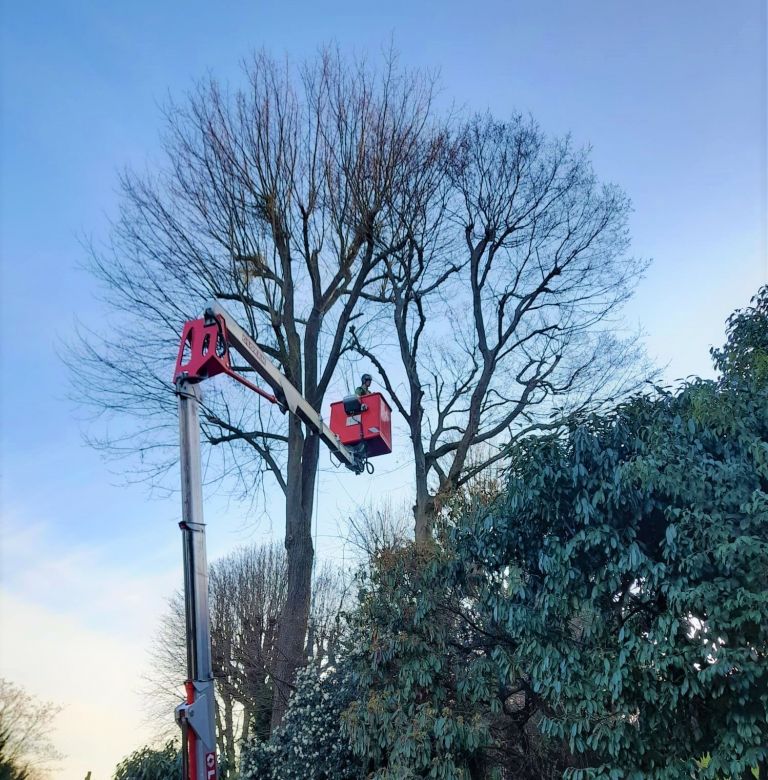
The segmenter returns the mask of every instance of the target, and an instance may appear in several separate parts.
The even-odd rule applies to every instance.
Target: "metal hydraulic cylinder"
[[[200,391],[199,384],[180,375],[176,383],[179,406],[182,519],[180,525],[183,542],[187,659],[186,701],[176,708],[176,719],[182,729],[185,772],[184,780],[218,780],[215,729],[215,692],[211,657],[209,601],[208,596],[208,571],[202,505],[202,475],[200,449],[199,413]]]

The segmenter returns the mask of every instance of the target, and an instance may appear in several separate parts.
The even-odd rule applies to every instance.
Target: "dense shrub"
[[[114,780],[178,780],[182,775],[182,759],[180,751],[175,741],[168,741],[163,748],[157,749],[146,746],[135,751],[117,766],[114,776]]]
[[[382,553],[361,594],[357,633],[366,640],[359,671],[365,691],[345,714],[355,751],[371,761],[375,778],[538,778],[557,777],[618,779],[746,777],[753,766],[768,768],[768,420],[768,388],[764,372],[768,343],[768,296],[762,290],[753,307],[730,318],[727,345],[713,354],[723,377],[717,382],[696,380],[673,391],[661,388],[626,402],[608,414],[574,421],[563,434],[530,438],[514,452],[506,493],[452,518],[437,543]]]
[[[253,737],[242,746],[240,772],[242,780],[354,780],[365,776],[360,761],[353,756],[348,740],[341,732],[341,715],[356,693],[356,687],[350,671],[343,667],[331,667],[321,670],[310,664],[298,674],[295,690],[280,728],[266,742]]]

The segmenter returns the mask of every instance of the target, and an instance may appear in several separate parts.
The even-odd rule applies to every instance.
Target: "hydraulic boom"
[[[206,309],[203,318],[185,323],[174,375],[174,382],[179,405],[182,518],[180,525],[183,537],[187,660],[186,700],[176,708],[176,719],[182,730],[183,780],[218,780],[215,729],[215,694],[210,645],[210,624],[208,598],[208,573],[202,505],[202,483],[199,430],[200,381],[224,372],[287,412],[295,415],[326,444],[339,461],[355,473],[362,473],[366,465],[367,451],[365,442],[352,446],[345,446],[323,421],[320,415],[270,360],[264,352],[218,301],[212,301]],[[233,348],[269,386],[273,393],[264,391],[233,370],[229,350]]]

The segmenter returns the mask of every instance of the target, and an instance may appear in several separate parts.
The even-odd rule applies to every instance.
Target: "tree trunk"
[[[417,543],[424,543],[430,539],[434,522],[435,510],[434,498],[430,495],[428,487],[428,468],[422,438],[422,426],[423,414],[422,402],[423,394],[415,362],[407,362],[406,339],[404,327],[404,317],[397,321],[401,345],[401,353],[408,369],[410,389],[409,427],[413,447],[416,491],[416,502],[413,508],[414,514],[414,538]]]
[[[274,690],[271,724],[272,732],[281,723],[292,691],[296,672],[303,662],[305,642],[311,599],[311,578],[314,553],[311,534],[311,523],[316,475],[319,453],[319,438],[310,433],[305,440],[298,417],[289,422],[290,434],[286,504],[286,527],[285,544],[287,556],[287,581],[286,598],[279,618],[273,674]]]
[[[225,754],[227,766],[230,773],[233,771],[236,764],[236,755],[234,732],[234,723],[233,702],[232,697],[228,692],[224,699],[224,740],[226,748]]]
[[[426,470],[417,460],[416,467],[416,502],[413,508],[415,523],[415,542],[425,542],[430,540],[435,517],[435,506],[434,499],[428,492]]]

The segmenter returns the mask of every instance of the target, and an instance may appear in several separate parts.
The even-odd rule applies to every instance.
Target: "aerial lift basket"
[[[330,429],[339,437],[342,444],[353,447],[361,443],[365,444],[367,458],[392,453],[391,409],[381,393],[371,393],[363,396],[349,395],[342,401],[331,403]]]

